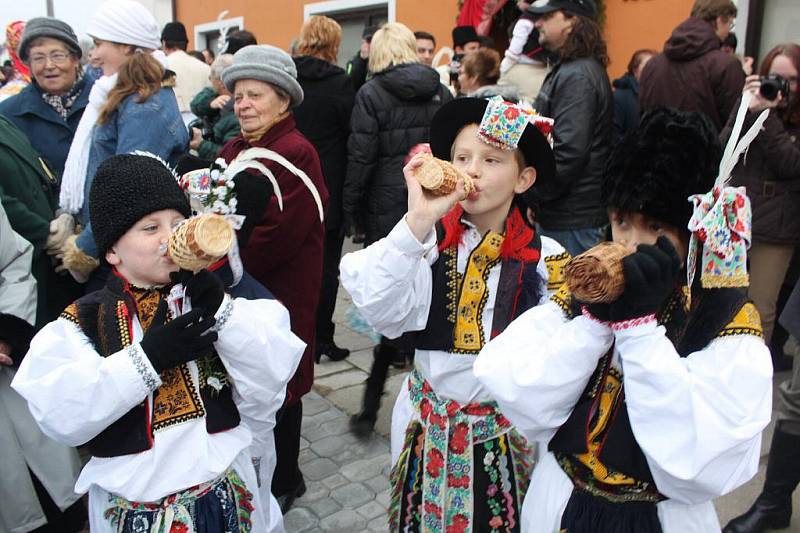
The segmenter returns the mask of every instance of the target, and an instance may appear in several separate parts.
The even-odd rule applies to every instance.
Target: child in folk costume
[[[559,286],[562,266],[568,255],[557,242],[539,236],[526,222],[522,197],[537,180],[550,180],[554,171],[554,158],[546,137],[537,126],[548,129],[552,122],[498,97],[489,100],[462,98],[441,107],[431,122],[431,149],[435,157],[448,160],[474,180],[476,190],[467,196],[463,180],[454,191],[441,197],[422,189],[414,174],[429,155],[416,154],[404,169],[409,198],[407,214],[386,237],[363,250],[346,255],[341,262],[341,281],[368,323],[381,334],[393,339],[406,332],[416,331],[415,367],[401,388],[392,416],[392,497],[389,522],[392,531],[520,531],[519,513],[533,462],[533,448],[506,419],[485,389],[472,376],[472,366],[479,349],[520,313],[546,300],[548,289]]]
[[[170,281],[179,268],[165,253],[172,228],[190,214],[189,204],[171,172],[157,159],[139,155],[117,155],[100,165],[90,193],[92,225],[99,250],[114,271],[104,288],[76,301],[35,337],[12,385],[27,400],[33,416],[46,434],[70,446],[85,445],[93,456],[78,478],[76,492],[89,492],[91,532],[173,531],[224,532],[267,531],[266,504],[259,497],[257,473],[251,461],[251,449],[263,449],[261,428],[274,426],[274,414],[284,399],[286,384],[297,366],[305,345],[290,332],[288,311],[275,300],[248,300],[227,296],[220,278],[203,269],[179,286]],[[191,303],[191,310],[182,314],[176,295]]]
[[[757,472],[762,430],[770,421],[772,372],[769,352],[764,344],[758,312],[740,288],[748,282],[745,261],[750,225],[749,202],[743,188],[725,187],[725,179],[746,143],[725,151],[718,182],[713,181],[720,154],[713,126],[702,115],[661,108],[644,115],[641,125],[615,149],[607,166],[603,186],[603,198],[608,208],[613,240],[636,252],[623,258],[624,293],[611,303],[573,305],[566,285],[548,303],[521,316],[483,349],[474,367],[475,376],[489,390],[512,422],[530,439],[549,443],[532,477],[522,516],[525,531],[706,533],[720,530],[712,500],[748,481]],[[700,277],[694,282],[695,259],[701,259]]]

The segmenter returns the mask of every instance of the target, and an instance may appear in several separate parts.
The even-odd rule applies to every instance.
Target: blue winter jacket
[[[59,184],[72,140],[88,101],[89,94],[95,80],[91,76],[85,76],[79,83],[83,85],[80,95],[69,110],[66,121],[49,105],[43,100],[41,90],[35,83],[31,83],[19,93],[0,103],[0,113],[22,130],[36,151],[45,158],[49,167],[56,175]]]
[[[89,255],[97,258],[98,254],[89,223],[88,198],[96,170],[101,163],[113,155],[129,153],[136,150],[145,151],[155,154],[174,166],[179,158],[187,152],[189,139],[188,131],[183,122],[173,90],[164,86],[160,91],[143,102],[139,102],[140,96],[136,93],[125,98],[114,113],[102,124],[94,128],[84,189],[84,204],[78,217],[86,226],[76,242],[79,248]]]

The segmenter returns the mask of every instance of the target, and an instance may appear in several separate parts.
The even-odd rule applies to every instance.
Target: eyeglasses
[[[31,66],[38,66],[45,65],[49,59],[54,65],[63,65],[71,58],[71,54],[61,51],[57,51],[47,55],[37,55],[29,57]]]

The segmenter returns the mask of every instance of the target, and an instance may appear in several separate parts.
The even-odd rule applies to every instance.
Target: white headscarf
[[[88,25],[87,33],[94,38],[111,42],[136,46],[145,49],[166,68],[166,56],[160,49],[160,36],[155,18],[143,5],[133,0],[109,0],[102,4]],[[65,165],[59,199],[60,208],[69,213],[76,214],[82,209],[84,198],[84,190],[91,144],[92,132],[102,109],[106,102],[108,93],[116,85],[117,74],[104,76],[95,82],[90,93],[89,100],[73,139]]]
[[[87,35],[97,39],[123,44],[127,44],[153,50],[160,48],[161,42],[158,24],[152,13],[145,8],[142,4],[134,0],[109,0],[102,4],[91,20],[86,30]]]

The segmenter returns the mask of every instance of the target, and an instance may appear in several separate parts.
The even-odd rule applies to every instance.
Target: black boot
[[[316,344],[315,357],[316,363],[320,363],[322,355],[326,355],[331,361],[340,361],[346,359],[350,354],[350,350],[336,346],[336,345],[332,340],[329,342],[317,342]]]
[[[754,504],[746,513],[730,521],[724,529],[722,533],[760,533],[768,529],[784,529],[789,527],[792,511],[792,494],[800,481],[800,437],[782,431],[777,426],[772,440],[764,487]]]
[[[361,413],[352,417],[350,421],[351,431],[361,438],[368,438],[372,433],[378,414],[390,363],[396,355],[397,350],[383,344],[378,344],[373,350],[374,361],[366,384]]]

